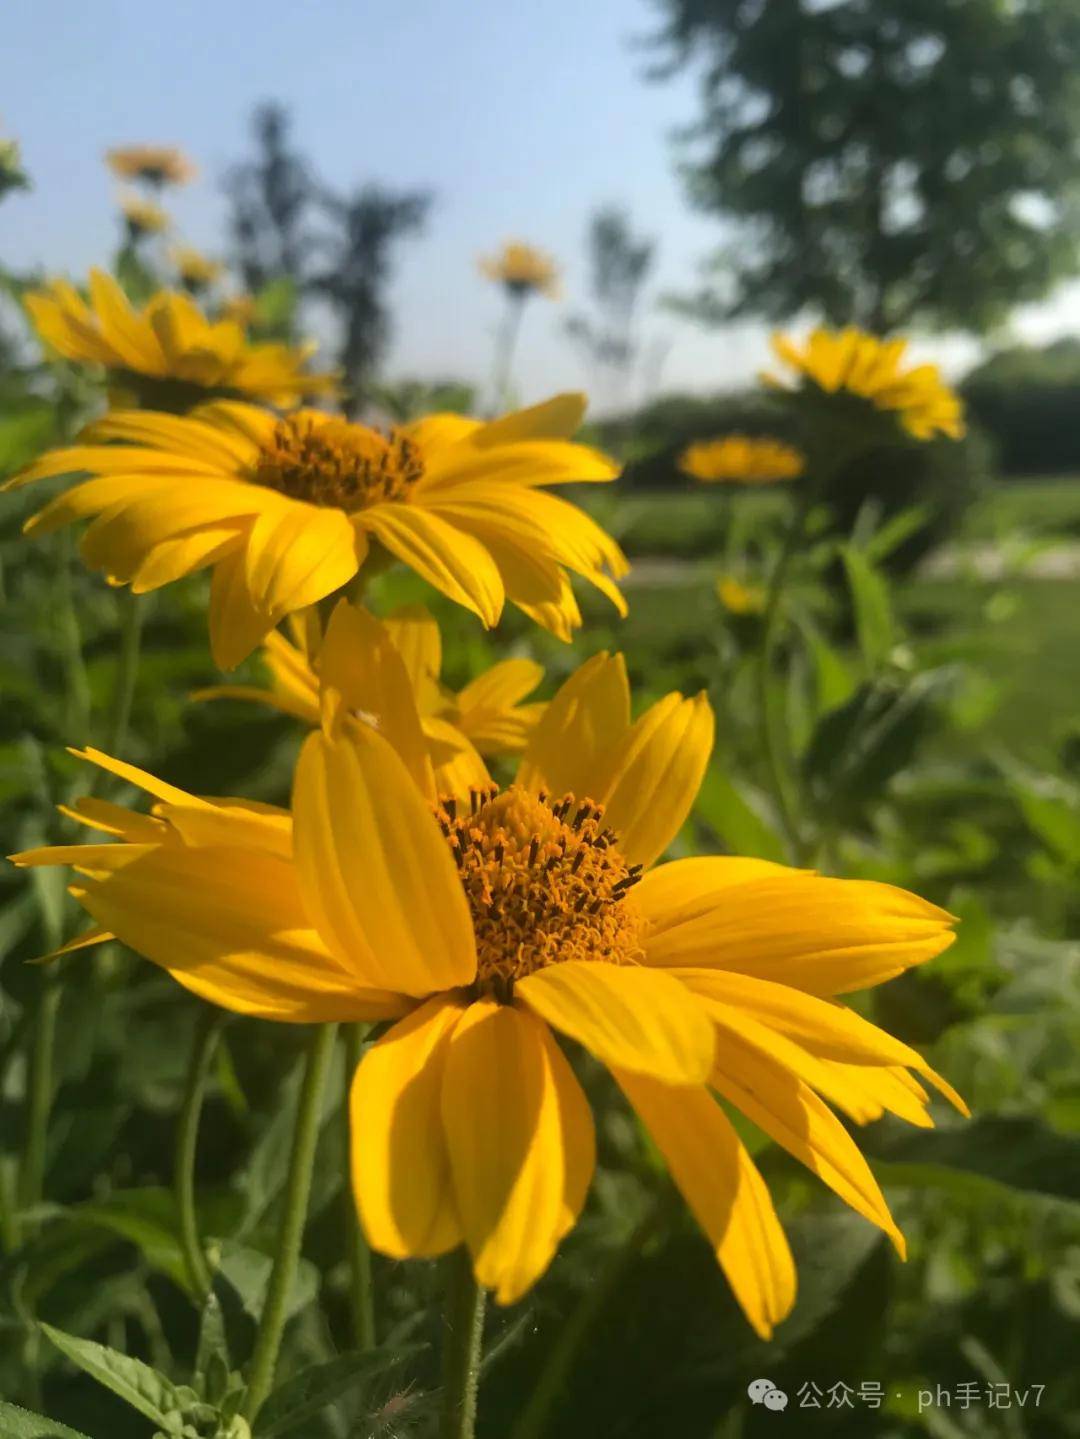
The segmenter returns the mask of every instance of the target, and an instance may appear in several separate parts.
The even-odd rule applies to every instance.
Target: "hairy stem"
[[[350,1273],[349,1295],[355,1345],[362,1352],[376,1346],[376,1327],[371,1252],[359,1222],[349,1178],[349,1169],[352,1143],[350,1095],[353,1077],[362,1057],[364,1041],[370,1029],[370,1025],[359,1023],[344,1026],[345,1068],[342,1113],[346,1162],[346,1181],[344,1187],[344,1207],[345,1241]]]
[[[468,1250],[463,1245],[446,1259],[447,1286],[443,1324],[443,1404],[440,1439],[473,1439],[475,1431],[485,1300],[485,1293],[476,1282]]]

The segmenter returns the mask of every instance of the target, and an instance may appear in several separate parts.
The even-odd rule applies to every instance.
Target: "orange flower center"
[[[550,964],[568,960],[598,960],[622,964],[640,962],[642,919],[628,894],[641,875],[641,865],[630,865],[620,852],[615,834],[604,827],[602,807],[569,794],[556,801],[514,785],[506,790],[473,791],[468,813],[453,799],[442,799],[437,815],[457,863],[471,912],[478,956],[477,989],[508,1003],[514,981]]]
[[[383,502],[405,500],[424,469],[418,445],[397,430],[385,435],[372,428],[336,418],[330,420],[302,411],[279,420],[251,475],[253,482],[276,490],[288,496],[314,505],[334,507],[350,512]]]

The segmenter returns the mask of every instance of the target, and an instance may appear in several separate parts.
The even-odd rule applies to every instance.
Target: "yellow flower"
[[[136,194],[123,194],[120,199],[121,209],[133,236],[161,233],[167,230],[171,223],[168,214],[152,201],[146,200]]]
[[[141,145],[113,148],[105,153],[106,162],[116,175],[123,179],[138,180],[157,186],[168,184],[185,184],[196,176],[197,170],[191,161],[178,148],[162,146]]]
[[[479,269],[485,277],[502,285],[513,295],[522,298],[533,293],[543,294],[549,298],[559,298],[559,271],[554,261],[545,253],[523,242],[507,241],[496,256],[479,260]]]
[[[926,441],[939,432],[957,440],[965,434],[962,402],[942,380],[937,366],[927,364],[903,369],[907,340],[883,340],[851,327],[842,331],[814,330],[802,349],[784,335],[773,336],[773,347],[778,357],[820,390],[830,393],[844,391],[859,396],[878,409],[894,413],[900,424],[915,438]],[[782,387],[782,381],[767,373],[762,380],[775,387]]]
[[[58,497],[27,522],[26,532],[46,532],[83,517],[96,516],[82,542],[83,559],[114,582],[146,592],[208,565],[214,568],[209,621],[214,660],[225,669],[234,667],[288,614],[316,603],[352,581],[375,541],[451,599],[474,611],[488,627],[498,622],[505,598],[566,641],[581,618],[566,570],[583,575],[625,613],[623,598],[612,580],[628,568],[619,547],[581,510],[543,488],[570,481],[611,480],[619,471],[604,455],[569,441],[584,413],[584,397],[568,394],[486,424],[456,415],[431,415],[387,434],[325,413],[302,409],[284,418],[250,405],[218,401],[184,416],[116,410],[88,427],[78,445],[46,454],[7,484],[17,486],[39,478],[83,471],[95,476]]]
[[[246,329],[251,325],[256,316],[256,302],[250,294],[240,293],[226,298],[220,303],[219,318],[231,321]]]
[[[170,252],[170,258],[184,286],[194,293],[210,286],[225,273],[225,265],[188,246],[176,246]]]
[[[683,450],[678,459],[679,469],[702,482],[732,482],[748,484],[764,484],[798,477],[805,470],[805,459],[797,449],[778,440],[752,437],[741,434],[731,434],[720,438],[693,443]]]
[[[758,585],[748,585],[733,576],[725,575],[718,579],[716,585],[716,593],[724,608],[734,615],[742,616],[763,614],[766,601],[765,591]]]
[[[838,1003],[837,996],[880,983],[941,952],[951,940],[949,915],[913,895],[881,883],[826,878],[752,858],[700,857],[653,866],[686,819],[712,748],[713,716],[705,699],[670,694],[632,723],[624,662],[601,653],[565,682],[533,732],[513,785],[474,791],[468,806],[439,798],[408,757],[416,749],[366,676],[372,723],[343,725],[333,704],[299,756],[290,813],[232,801],[200,800],[93,751],[86,757],[148,791],[156,801],[148,817],[90,798],[71,813],[120,842],[36,850],[15,858],[18,865],[72,864],[79,875],[71,890],[97,926],[71,948],[116,936],[208,1001],[242,1013],[291,1022],[397,1019],[359,1064],[351,1094],[353,1187],[369,1243],[392,1258],[434,1256],[466,1244],[479,1282],[510,1304],[538,1279],[578,1217],[594,1173],[594,1134],[589,1105],[555,1035],[577,1042],[606,1065],[654,1140],[756,1332],[766,1339],[795,1301],[794,1262],[762,1177],[716,1096],[733,1105],[903,1248],[903,1240],[861,1152],[825,1100],[859,1124],[888,1112],[927,1127],[925,1079],[962,1103],[917,1053]]]
[[[250,686],[217,686],[192,693],[193,700],[236,699],[266,704],[313,726],[320,725],[321,697],[326,688],[351,696],[348,709],[370,715],[370,706],[362,692],[363,675],[393,669],[399,685],[409,684],[439,792],[466,795],[472,786],[482,786],[489,778],[482,758],[520,754],[545,705],[521,703],[543,680],[543,668],[532,660],[515,656],[495,664],[456,693],[441,683],[442,643],[438,625],[423,605],[401,606],[382,621],[343,600],[336,607],[323,637],[316,610],[290,616],[293,641],[276,631],[269,635],[261,655],[271,673],[271,689]]]
[[[333,389],[333,376],[305,373],[301,367],[315,346],[295,348],[280,344],[250,344],[238,324],[208,321],[187,295],[165,291],[157,293],[142,310],[134,310],[116,281],[100,270],[91,271],[88,305],[69,283],[55,280],[47,289],[26,294],[26,306],[42,340],[70,361],[102,365],[119,388],[161,408],[184,409],[213,396],[245,396],[283,405],[294,403],[301,395]]]

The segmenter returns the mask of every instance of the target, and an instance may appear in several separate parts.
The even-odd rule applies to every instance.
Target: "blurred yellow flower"
[[[196,249],[188,246],[176,246],[170,250],[170,259],[183,285],[192,292],[196,293],[210,286],[225,273],[226,268],[224,264],[206,256]]]
[[[859,396],[878,409],[894,413],[898,421],[915,439],[928,440],[940,433],[957,440],[965,435],[962,401],[942,380],[937,366],[926,364],[906,369],[902,367],[908,344],[904,339],[884,340],[854,328],[838,331],[815,329],[801,348],[785,336],[775,335],[772,343],[777,356],[820,390],[830,393],[844,391]],[[761,378],[774,387],[783,388],[783,381],[768,373]]]
[[[329,688],[347,696],[348,707],[355,713],[371,714],[371,698],[363,692],[365,677],[394,669],[411,689],[439,793],[463,794],[489,780],[482,758],[520,754],[545,707],[543,703],[521,703],[543,680],[543,668],[530,659],[515,657],[496,663],[456,693],[441,683],[442,645],[438,624],[423,605],[402,606],[382,620],[343,600],[338,604],[323,637],[316,610],[290,615],[291,640],[277,630],[268,636],[261,655],[271,674],[271,687],[217,686],[192,693],[192,700],[231,699],[264,703],[315,727],[320,723],[322,693]]]
[[[91,271],[88,304],[70,283],[55,280],[47,289],[27,293],[25,303],[41,339],[70,361],[103,365],[114,385],[145,403],[172,410],[186,409],[212,396],[246,396],[281,405],[293,404],[302,395],[333,390],[334,376],[306,373],[301,367],[315,347],[248,343],[242,329],[232,322],[209,322],[187,295],[162,290],[140,310],[134,310],[114,278],[99,270]]]
[[[230,321],[246,329],[251,325],[256,315],[256,303],[254,297],[246,292],[227,297],[221,301],[219,308],[219,318]]]
[[[71,864],[78,874],[71,891],[96,925],[67,950],[116,937],[224,1009],[286,1022],[397,1020],[360,1062],[351,1090],[352,1178],[358,1213],[371,1246],[394,1259],[435,1256],[466,1245],[479,1283],[508,1305],[536,1283],[579,1216],[594,1173],[595,1139],[589,1104],[555,1034],[582,1046],[607,1067],[653,1139],[757,1334],[767,1339],[795,1302],[793,1257],[763,1178],[718,1097],[792,1154],[903,1250],[903,1239],[866,1161],[826,1100],[858,1124],[888,1113],[928,1127],[926,1080],[967,1110],[921,1057],[835,998],[882,982],[942,952],[952,940],[948,913],[886,883],[825,878],[758,859],[699,857],[653,866],[686,821],[713,747],[713,716],[704,696],[667,695],[633,723],[623,658],[598,654],[566,681],[532,734],[513,785],[472,790],[468,805],[438,794],[417,752],[418,717],[399,687],[358,666],[359,692],[325,699],[325,722],[303,744],[290,810],[197,798],[92,750],[84,757],[150,792],[150,816],[89,798],[66,813],[119,842],[69,845],[16,855],[20,866]]]
[[[136,194],[127,193],[120,196],[120,206],[132,236],[136,238],[142,235],[162,233],[170,228],[171,222],[166,212],[156,204]]]
[[[507,241],[498,255],[479,260],[479,269],[485,277],[504,286],[514,296],[524,298],[534,292],[553,299],[559,297],[559,271],[554,261],[545,253],[523,242]]]
[[[136,180],[156,186],[187,183],[197,175],[197,169],[179,148],[163,146],[137,145],[110,149],[105,154],[106,163],[121,179]]]
[[[799,450],[778,440],[735,434],[690,444],[679,456],[678,465],[683,472],[703,482],[729,482],[747,484],[765,484],[799,477],[805,470],[805,459]]]
[[[7,484],[16,486],[48,476],[86,472],[96,477],[59,496],[26,523],[27,533],[46,532],[78,519],[95,516],[82,542],[83,558],[114,582],[146,592],[208,565],[214,568],[209,621],[213,655],[222,668],[234,667],[288,614],[314,604],[351,582],[375,543],[492,627],[507,599],[566,641],[581,620],[566,570],[583,575],[625,613],[625,603],[613,580],[627,572],[621,549],[583,511],[544,488],[568,482],[612,480],[619,467],[601,453],[570,441],[584,415],[584,396],[570,394],[486,424],[457,415],[432,415],[388,433],[306,408],[282,418],[252,405],[222,401],[201,406],[186,418],[146,411],[114,411],[90,426],[75,446],[46,454]]]
[[[716,583],[716,593],[721,603],[728,612],[738,616],[759,615],[764,612],[766,601],[766,593],[762,586],[744,583],[732,575],[720,576]]]

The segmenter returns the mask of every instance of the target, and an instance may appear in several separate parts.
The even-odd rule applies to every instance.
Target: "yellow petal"
[[[333,953],[369,983],[418,996],[472,982],[477,968],[471,916],[449,847],[407,770],[389,743],[366,726],[356,726],[347,738],[331,739],[319,732],[310,736],[302,749],[296,773],[293,808],[296,863],[308,913]]]
[[[241,548],[227,555],[215,565],[212,581],[208,619],[211,651],[215,664],[226,670],[234,668],[252,652],[274,626],[275,619],[255,607],[250,596],[245,575],[245,554]]]
[[[324,691],[335,690],[355,723],[372,726],[392,744],[420,791],[431,800],[435,799],[433,774],[414,693],[406,667],[386,628],[367,610],[342,601],[337,604],[330,619],[319,658],[320,681]]]
[[[521,1009],[486,1000],[471,1005],[449,1039],[441,1109],[458,1209],[477,1280],[505,1305],[519,1299],[546,1270],[584,1195],[592,1165],[591,1123],[582,1093],[549,1039],[542,1023]]]
[[[691,701],[673,693],[647,710],[623,738],[606,767],[607,781],[597,800],[605,805],[605,823],[617,834],[620,850],[631,862],[649,865],[662,853],[681,828],[691,810],[711,754],[714,734],[714,717],[704,691]]]
[[[629,688],[623,656],[601,652],[584,663],[565,681],[547,707],[529,741],[518,772],[517,783],[534,791],[543,789],[557,796],[569,791],[579,798],[600,799],[595,790],[608,764],[612,747],[618,744],[629,727]]]
[[[457,702],[459,711],[484,710],[496,710],[514,706],[535,690],[544,678],[544,668],[530,659],[515,657],[500,662],[492,666],[468,684],[458,693]]]
[[[132,576],[131,587],[133,593],[138,594],[150,592],[215,562],[243,544],[244,534],[242,529],[221,527],[203,529],[163,541],[148,552]]]
[[[783,870],[726,888],[715,906],[651,937],[647,941],[648,963],[665,966],[715,967],[749,974],[820,995],[836,994],[874,986],[942,952],[953,941],[948,913],[908,892],[879,882],[827,878],[805,872]]]
[[[904,1258],[905,1244],[870,1168],[846,1130],[807,1084],[728,1033],[718,1048],[718,1062],[711,1081],[714,1088],[776,1142],[817,1175],[853,1209],[884,1231]]]
[[[774,1328],[793,1308],[796,1290],[794,1262],[764,1181],[720,1107],[704,1087],[672,1087],[633,1073],[615,1072],[617,1080],[657,1145],[679,1190],[710,1241],[734,1293],[749,1322],[762,1339],[770,1339]]]
[[[503,606],[504,590],[498,571],[488,551],[480,542],[457,527],[417,506],[393,503],[373,506],[355,516],[355,524],[370,530],[390,552],[450,599],[476,613],[488,628],[497,623]]]
[[[829,1058],[848,1065],[906,1066],[927,1077],[964,1114],[967,1107],[947,1082],[937,1075],[918,1052],[839,1003],[823,1000],[786,985],[743,974],[711,969],[676,969],[671,971],[698,994],[720,1002],[733,1011],[742,1011],[795,1041],[816,1056]]]
[[[417,604],[396,608],[383,622],[404,663],[414,689],[418,706],[422,714],[429,714],[442,701],[438,682],[442,663],[441,637],[438,625],[425,606]]]
[[[723,903],[723,895],[730,887],[763,877],[791,872],[788,867],[761,859],[724,856],[701,856],[669,862],[653,868],[645,874],[635,892],[635,902],[649,921],[649,938],[646,946],[648,962],[663,963],[664,948],[660,938],[668,932],[710,913]],[[653,961],[653,949],[662,957]]]
[[[352,1082],[350,1103],[352,1188],[363,1227],[371,1247],[394,1258],[431,1257],[453,1249],[464,1240],[454,1197],[441,1112],[448,1038],[464,1012],[461,1003],[451,998],[440,996],[430,999],[397,1024],[364,1055]]]
[[[548,966],[515,982],[515,995],[544,1020],[582,1044],[604,1063],[651,1075],[673,1083],[692,1084],[703,1081],[712,1069],[715,1047],[713,1027],[702,1007],[686,988],[659,971],[595,961],[568,961]]]
[[[153,847],[105,845],[101,851],[128,851],[134,858],[109,873],[72,887],[72,892],[97,923],[140,954],[169,971],[182,985],[210,1002],[234,1012],[281,1021],[302,1023],[383,1018],[403,1012],[401,996],[362,986],[328,952],[304,915],[292,865],[270,854],[225,847],[191,848],[179,845]]]
[[[258,515],[250,531],[246,559],[245,578],[254,608],[273,617],[274,624],[289,612],[315,603],[350,582],[367,550],[361,536],[361,552],[357,551],[357,532],[342,510],[286,502],[279,508],[265,509]]]

